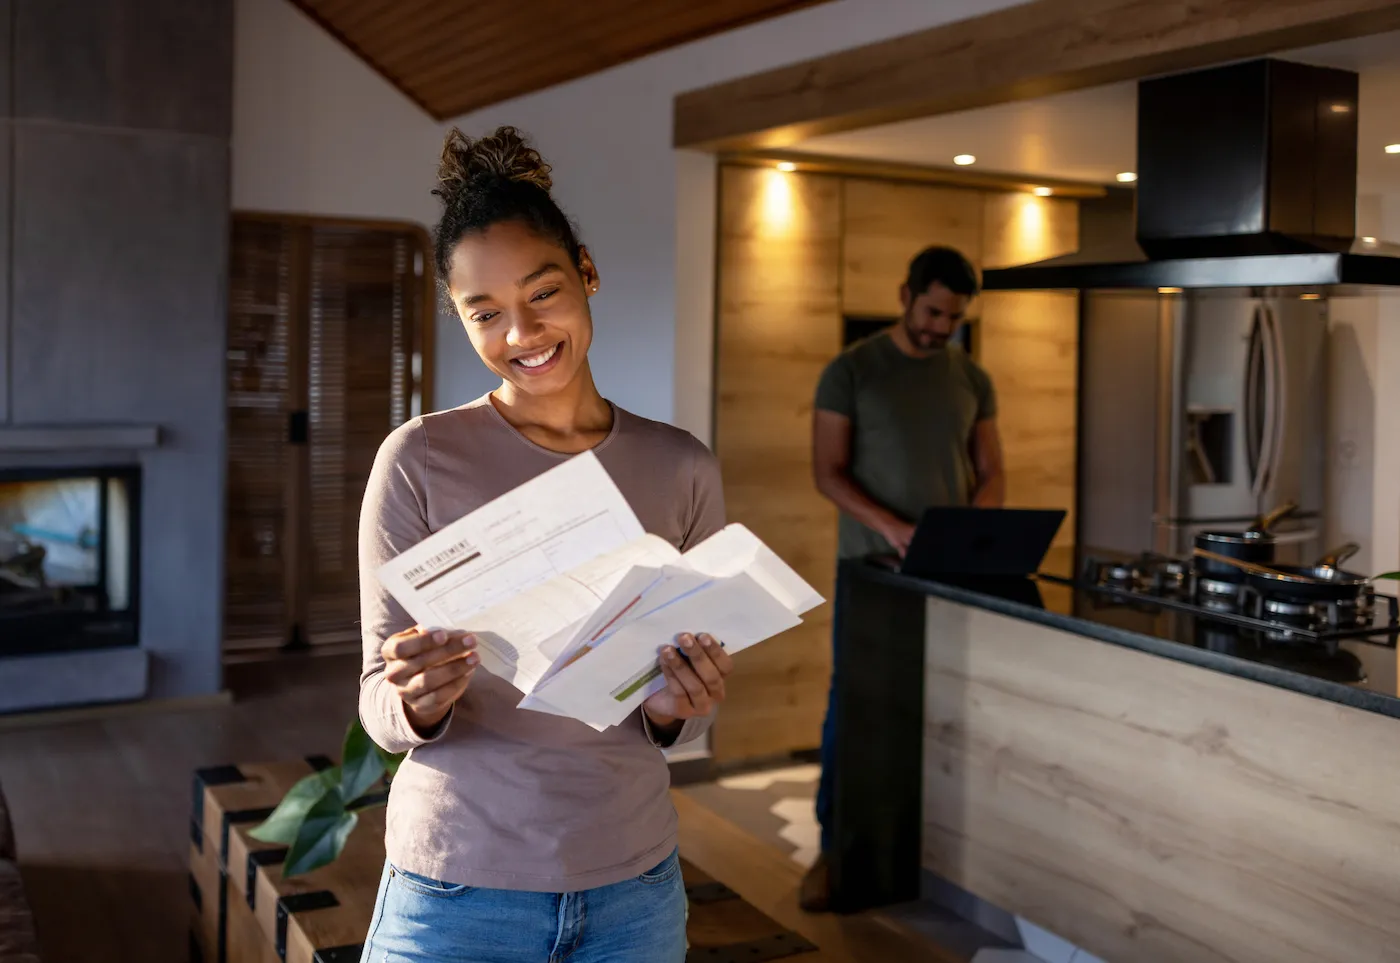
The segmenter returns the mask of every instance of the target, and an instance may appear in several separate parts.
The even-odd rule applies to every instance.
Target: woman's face
[[[588,299],[598,288],[598,275],[586,251],[581,254],[582,266],[574,266],[565,250],[519,222],[503,222],[459,240],[452,254],[448,280],[449,292],[473,345],[483,362],[505,382],[524,393],[537,396],[555,393],[570,385],[584,367],[593,331]]]

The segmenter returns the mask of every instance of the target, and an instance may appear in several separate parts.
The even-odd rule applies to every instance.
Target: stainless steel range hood
[[[1400,247],[1355,236],[1358,78],[1353,72],[1264,59],[1139,83],[1135,231],[1053,260],[984,272],[986,290],[1053,289],[1400,286]]]

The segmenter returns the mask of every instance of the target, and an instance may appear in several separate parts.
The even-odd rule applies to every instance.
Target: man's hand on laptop
[[[892,517],[880,527],[879,532],[890,544],[901,559],[905,557],[915,531],[915,526],[898,518]]]

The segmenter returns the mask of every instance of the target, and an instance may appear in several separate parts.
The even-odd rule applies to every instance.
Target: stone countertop
[[[1252,633],[1217,621],[1165,609],[1111,603],[1100,594],[1081,590],[1066,580],[1044,575],[1027,579],[922,579],[905,576],[869,563],[843,562],[843,576],[876,582],[1026,620],[1090,638],[1400,719],[1400,676],[1395,645],[1361,640],[1343,640],[1331,649],[1319,643],[1269,642]]]

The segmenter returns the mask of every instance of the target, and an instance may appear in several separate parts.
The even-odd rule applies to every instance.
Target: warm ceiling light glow
[[[1183,289],[1179,287],[1158,287],[1158,294],[1179,294],[1183,293]]]
[[[1375,245],[1377,242],[1377,238],[1369,236],[1364,236],[1360,238],[1360,239],[1363,244],[1368,245]]]
[[[1386,145],[1384,149],[1387,154],[1400,154],[1400,142],[1399,143]]]
[[[1300,300],[1311,301],[1321,300],[1322,295],[1318,293],[1305,293],[1300,296]]]
[[[788,173],[795,172],[797,169],[797,165],[792,162],[788,162],[784,161],[777,164],[777,170]]]
[[[1035,195],[1039,197],[1047,197],[1053,194],[1052,188],[1040,186],[1042,187],[1035,187],[1032,192]]]
[[[1134,172],[1120,172],[1116,176],[1117,181],[1121,183],[1131,183],[1137,181],[1137,174]]]
[[[792,192],[792,180],[776,170],[766,172],[762,193],[762,203],[761,232],[770,236],[785,234],[792,228],[796,212]]]
[[[1341,114],[1349,113],[1352,108],[1351,104],[1344,102],[1339,102],[1330,105],[1331,112]]]
[[[953,157],[953,162],[959,166],[970,166],[976,162],[976,156],[969,154],[960,154]]]

